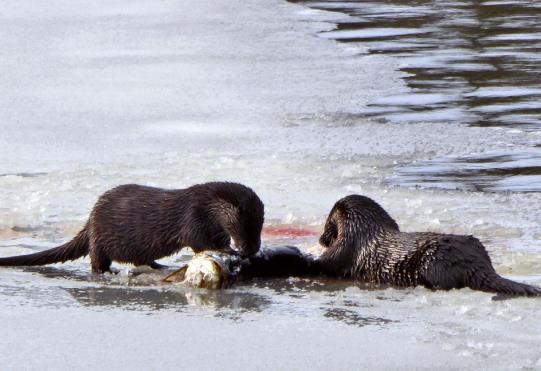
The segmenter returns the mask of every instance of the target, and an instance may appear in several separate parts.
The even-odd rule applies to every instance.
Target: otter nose
[[[261,242],[259,240],[254,243],[250,244],[248,243],[237,245],[237,250],[239,254],[240,255],[244,258],[248,257],[252,255],[253,255],[259,251]]]
[[[258,252],[260,248],[261,242],[261,237],[258,235],[253,236],[248,234],[241,234],[239,235],[231,236],[231,240],[232,244],[231,248],[237,252],[241,256],[244,258],[252,255]]]

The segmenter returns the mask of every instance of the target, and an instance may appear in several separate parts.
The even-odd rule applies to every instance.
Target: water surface
[[[541,137],[536,130],[536,114],[528,107],[538,91],[518,80],[500,90],[470,88],[462,76],[491,73],[492,65],[452,49],[455,76],[447,81],[433,64],[452,65],[435,57],[436,42],[446,51],[450,42],[438,29],[454,13],[473,12],[467,4],[432,2],[406,4],[402,2],[374,3],[321,3],[320,8],[333,5],[347,12],[328,12],[279,0],[170,2],[138,1],[3,1],[0,9],[0,256],[31,253],[56,246],[72,238],[84,224],[99,194],[118,184],[135,183],[174,189],[209,180],[230,180],[249,184],[265,202],[266,229],[277,231],[297,228],[306,232],[299,235],[263,234],[264,243],[314,248],[325,219],[335,200],[355,192],[374,198],[396,219],[402,230],[473,234],[483,240],[499,273],[532,284],[541,284],[541,193],[501,191],[533,184],[533,179],[493,189],[498,182],[538,175],[535,161]],[[291,279],[247,282],[219,292],[162,285],[160,272],[135,272],[131,266],[115,265],[120,275],[92,276],[88,259],[45,267],[0,269],[0,352],[4,369],[67,370],[106,367],[114,369],[336,369],[535,368],[540,366],[538,300],[492,301],[492,295],[465,290],[433,292],[420,288],[402,290],[357,285],[353,282]],[[404,63],[422,69],[413,57],[425,57],[427,74],[412,87]],[[451,122],[485,115],[502,121],[486,127],[471,121]],[[189,257],[181,253],[162,262],[173,267]],[[514,115],[535,125],[506,125],[501,117],[514,121]],[[520,33],[520,43],[532,43],[534,29]],[[470,109],[461,101],[493,102]],[[367,52],[367,41],[388,52]],[[524,107],[501,115],[508,104]],[[456,177],[464,169],[475,177]],[[507,43],[507,35],[489,43]],[[359,27],[353,23],[372,22],[371,27]],[[345,42],[333,41],[341,30]],[[394,45],[410,52],[391,52]],[[395,23],[411,17],[411,23]]]
[[[385,54],[395,57],[399,62],[397,69],[403,73],[403,79],[409,89],[406,93],[392,94],[373,100],[362,115],[380,121],[403,122],[444,122],[451,125],[462,124],[483,127],[513,128],[537,133],[541,128],[541,9],[536,1],[394,1],[302,1],[298,2],[313,8],[343,13],[349,15],[336,23],[335,29],[320,33],[321,37],[333,39],[359,48],[359,55]],[[532,176],[541,172],[541,163],[536,151],[508,148],[494,154],[473,156],[479,160],[476,167],[492,176],[478,178],[479,172],[470,168],[468,158],[440,158],[433,161],[444,165],[441,176],[432,176],[437,169],[433,166],[425,173],[420,166],[399,170],[391,180],[395,184],[445,188],[479,189],[495,191],[536,192],[541,190],[538,177]],[[533,153],[528,167],[500,163],[500,159],[522,157],[526,153]],[[510,171],[497,172],[502,166]]]

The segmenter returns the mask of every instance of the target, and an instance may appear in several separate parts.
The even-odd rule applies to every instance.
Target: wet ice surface
[[[416,101],[428,106],[444,104],[455,91],[420,92],[412,96],[397,71],[401,62],[387,55],[358,56],[364,46],[340,44],[316,35],[352,18],[278,1],[244,1],[179,3],[140,1],[75,2],[58,0],[49,3],[4,1],[1,6],[0,51],[0,256],[29,253],[60,244],[78,233],[98,195],[117,184],[137,183],[177,189],[201,181],[228,179],[250,184],[266,202],[266,226],[298,226],[316,233],[302,238],[273,240],[277,244],[313,245],[329,210],[338,197],[358,192],[377,199],[396,219],[404,231],[424,230],[477,235],[487,245],[499,273],[540,285],[541,259],[541,193],[474,192],[394,186],[389,183],[398,168],[420,165],[431,159],[495,157],[500,153],[527,153],[541,142],[535,113],[507,112],[501,120],[529,119],[530,129],[450,126],[444,117],[470,117],[461,108],[413,110]],[[89,369],[103,364],[116,369],[185,368],[315,368],[354,369],[364,365],[371,368],[456,367],[503,369],[540,366],[538,300],[528,299],[494,302],[490,295],[464,290],[445,293],[416,289],[401,290],[359,287],[350,282],[288,280],[246,283],[224,293],[163,287],[156,272],[130,276],[122,265],[120,276],[92,277],[87,260],[49,267],[0,270],[0,351],[4,368],[53,369]],[[498,99],[504,93],[489,88],[476,91],[475,99]],[[373,117],[383,110],[398,121],[381,122]],[[520,89],[505,87],[508,95],[521,96]],[[176,266],[184,255],[164,261]],[[471,61],[462,61],[457,70],[469,68]],[[418,123],[418,116],[432,121]]]
[[[252,280],[227,290],[188,289],[180,285],[161,284],[158,280],[166,274],[149,271],[130,276],[125,269],[117,276],[94,277],[85,269],[86,261],[60,266],[4,270],[0,287],[3,303],[0,312],[7,329],[0,341],[1,353],[9,355],[3,364],[9,368],[24,366],[30,369],[90,369],[96,361],[105,362],[110,367],[124,369],[155,367],[170,369],[184,368],[213,369],[219,364],[226,369],[251,368],[271,369],[284,368],[349,369],[357,367],[410,368],[479,368],[504,369],[539,366],[541,354],[535,345],[539,342],[538,301],[530,299],[492,301],[491,295],[472,291],[432,292],[420,288],[398,290],[352,284],[348,281],[292,279]],[[529,278],[530,282],[541,282],[541,278]]]
[[[321,37],[336,40],[358,48],[361,55],[388,55],[399,58],[398,69],[404,73],[402,78],[410,90],[372,100],[363,116],[375,120],[399,123],[418,122],[444,122],[452,124],[466,124],[484,127],[511,127],[536,133],[541,129],[540,85],[541,81],[540,53],[541,47],[539,7],[536,1],[516,1],[494,2],[434,1],[414,2],[397,0],[391,1],[294,1],[315,8],[349,15],[336,21],[336,29],[320,33]],[[470,171],[467,158],[438,158],[446,173],[452,168],[454,182],[425,181],[432,176],[432,166],[425,174],[419,166],[412,172],[407,169],[408,177],[403,179],[400,172],[392,179],[393,183],[408,185],[419,183],[425,186],[445,188],[451,187],[470,188],[472,183],[478,183],[477,171]],[[491,190],[523,192],[537,192],[541,190],[539,179],[522,172],[522,167],[517,166],[513,171],[483,180]],[[485,172],[500,167],[499,158],[522,156],[523,152],[508,147],[496,155],[484,158]],[[531,160],[536,162],[536,172],[541,171],[540,163],[535,155]]]

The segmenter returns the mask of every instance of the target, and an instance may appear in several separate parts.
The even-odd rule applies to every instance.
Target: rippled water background
[[[537,64],[539,33],[535,2],[311,2],[293,3],[280,0],[201,0],[194,2],[139,0],[28,0],[4,0],[0,10],[0,256],[31,253],[56,246],[73,237],[84,223],[99,194],[120,183],[138,183],[174,189],[218,178],[250,184],[265,202],[266,223],[263,240],[266,245],[293,244],[312,252],[333,202],[347,194],[358,193],[374,198],[396,219],[402,230],[473,234],[484,242],[499,273],[516,280],[541,285],[541,221],[539,94]],[[214,292],[161,285],[162,272],[139,271],[128,265],[114,264],[121,274],[94,277],[87,259],[44,267],[0,269],[0,369],[111,369],[340,369],[533,369],[541,367],[539,301],[526,298],[494,302],[491,295],[466,289],[438,293],[421,288],[398,289],[360,285],[353,282],[291,279],[246,282],[226,291]],[[191,256],[186,250],[161,262],[174,267]],[[294,236],[268,232],[294,229],[301,231]]]
[[[350,17],[337,22],[335,30],[321,33],[322,37],[357,46],[363,51],[358,54],[386,54],[399,59],[398,70],[404,73],[403,78],[410,90],[405,94],[390,95],[376,99],[357,114],[378,121],[405,122],[444,122],[451,125],[462,124],[482,127],[513,128],[523,131],[538,131],[541,127],[541,5],[536,1],[303,1],[297,2],[313,8],[345,13]],[[390,182],[398,184],[491,191],[537,192],[541,190],[541,150],[538,146],[524,150],[509,150],[457,158],[434,159],[400,169]]]

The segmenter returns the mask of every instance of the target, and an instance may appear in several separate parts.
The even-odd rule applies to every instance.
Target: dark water
[[[434,159],[412,164],[398,169],[387,182],[405,185],[424,187],[431,187],[436,184],[438,188],[453,189],[460,189],[470,191],[487,191],[494,192],[511,190],[517,192],[535,192],[541,190],[541,151],[536,149],[504,153],[486,154],[483,156],[471,156],[459,158],[453,161],[449,159]]]
[[[390,95],[372,102],[366,110],[366,117],[381,121],[402,123],[413,122],[442,122],[475,126],[512,128],[530,132],[540,131],[541,125],[541,3],[534,1],[405,1],[401,0],[377,1],[293,1],[313,8],[340,12],[351,16],[336,25],[336,29],[319,35],[340,42],[359,45],[367,54],[386,54],[397,58],[409,92],[401,95]],[[389,181],[394,184],[487,191],[507,191],[528,192],[541,191],[541,149],[537,147],[526,151],[509,151],[468,158],[451,158],[432,160],[399,170]]]

